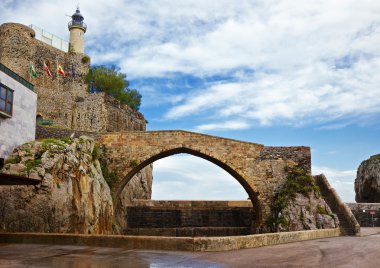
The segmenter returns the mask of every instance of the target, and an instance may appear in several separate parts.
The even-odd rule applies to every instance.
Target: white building
[[[4,65],[0,63],[0,158],[6,158],[11,154],[14,148],[24,143],[35,139],[36,119],[37,99],[37,95],[34,91],[32,84],[21,77]]]

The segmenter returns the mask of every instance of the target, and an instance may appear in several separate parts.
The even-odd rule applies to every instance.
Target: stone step
[[[128,228],[124,229],[124,234],[127,235],[153,236],[181,237],[206,237],[225,236],[229,236],[250,235],[250,228],[246,227],[186,227],[184,228]]]

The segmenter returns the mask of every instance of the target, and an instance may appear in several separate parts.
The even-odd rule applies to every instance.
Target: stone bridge
[[[222,168],[234,177],[246,191],[253,205],[255,217],[254,227],[261,227],[271,213],[270,206],[274,196],[285,181],[286,177],[285,166],[299,166],[311,173],[310,152],[310,147],[269,147],[259,144],[229,139],[185,131],[143,131],[101,134],[98,141],[104,145],[106,157],[109,161],[109,168],[118,174],[122,179],[115,187],[115,200],[123,189],[135,174],[148,165],[162,158],[181,153],[187,153],[207,160]],[[178,189],[178,191],[186,191],[186,189]]]

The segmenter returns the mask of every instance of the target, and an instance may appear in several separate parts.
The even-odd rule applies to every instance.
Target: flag
[[[30,63],[29,66],[29,71],[30,77],[36,78],[37,76],[38,78],[38,74],[34,67],[32,63]]]
[[[61,65],[62,64],[57,64],[57,73],[62,75],[65,76],[65,73]]]
[[[44,70],[49,77],[52,77],[53,76],[50,71],[48,67],[48,66],[44,60]]]
[[[74,64],[72,64],[72,79],[76,78],[75,77],[75,71]]]

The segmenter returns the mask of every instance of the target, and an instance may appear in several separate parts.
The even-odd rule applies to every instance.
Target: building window
[[[13,105],[13,99],[14,91],[10,89],[2,84],[0,84],[0,112],[10,116],[12,115]]]

